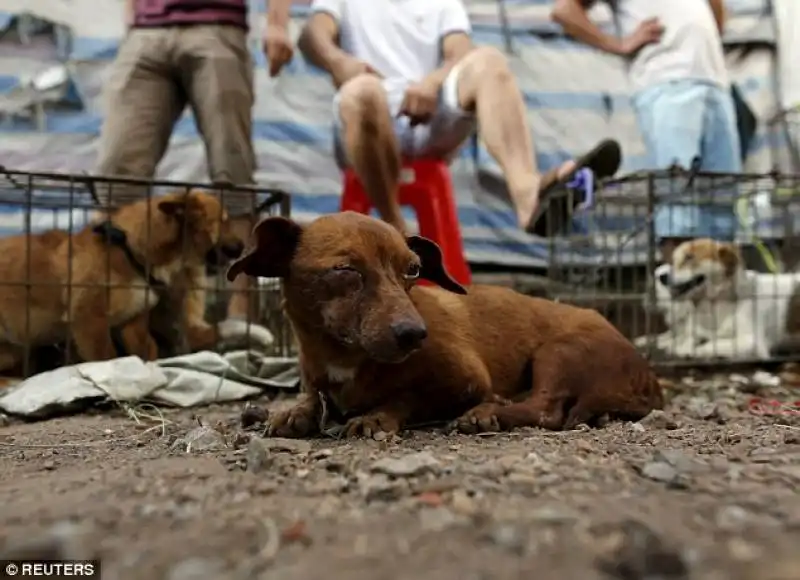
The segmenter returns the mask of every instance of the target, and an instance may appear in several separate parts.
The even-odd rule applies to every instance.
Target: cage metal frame
[[[675,165],[670,169],[635,172],[598,183],[595,206],[582,217],[594,218],[611,208],[618,213],[632,215],[637,224],[616,234],[616,243],[600,227],[582,233],[551,231],[547,238],[548,248],[547,274],[551,290],[547,295],[552,299],[597,309],[629,339],[647,336],[647,343],[641,350],[657,368],[667,371],[691,368],[725,368],[800,361],[800,351],[776,354],[767,359],[744,357],[733,359],[676,357],[657,352],[651,339],[661,332],[668,331],[655,308],[657,301],[653,275],[661,257],[655,233],[653,214],[659,203],[709,205],[734,203],[739,229],[736,244],[745,255],[747,266],[779,253],[784,261],[774,261],[767,270],[786,271],[783,262],[792,262],[792,271],[800,271],[797,267],[800,258],[800,174],[778,172],[737,174],[698,171],[697,166],[687,170]],[[767,234],[760,234],[758,224],[747,233],[740,209],[747,208],[753,212],[755,200],[764,198],[765,193],[769,199],[770,227]],[[565,188],[550,197],[546,203],[575,205],[575,192]],[[587,256],[583,263],[573,264],[577,248]],[[627,252],[634,255],[625,261],[620,257]]]
[[[66,290],[66,303],[70,302],[73,289],[73,236],[121,206],[113,202],[113,188],[142,188],[149,199],[163,193],[187,192],[191,190],[207,191],[218,195],[223,203],[226,196],[247,196],[251,203],[251,210],[242,215],[232,213],[231,218],[241,218],[248,215],[254,220],[265,215],[291,216],[291,196],[283,189],[266,186],[151,179],[112,177],[94,175],[39,171],[16,170],[0,166],[0,206],[7,212],[13,208],[22,213],[23,227],[6,233],[0,232],[0,240],[12,235],[24,235],[26,239],[25,255],[27,272],[24,282],[0,279],[0,288],[23,285],[26,289],[26,338],[30,332],[31,289],[39,284],[33,282],[31,242],[33,236],[52,229],[69,232],[67,252],[68,256],[67,281],[58,285]],[[275,341],[267,355],[286,357],[293,356],[295,352],[291,330],[281,308],[282,281],[259,279],[248,292],[257,305],[259,320],[247,320],[267,327]],[[24,345],[12,345],[23,350],[21,377],[31,376],[32,356],[38,351],[51,347],[56,349],[45,356],[58,352],[66,357],[60,366],[78,363],[71,356],[71,324],[76,322],[69,319],[65,345],[38,345],[26,340]],[[230,293],[221,281],[225,271],[217,272],[215,287],[204,287],[212,302],[206,306],[206,321],[213,325],[220,316],[214,316],[214,300]],[[99,187],[108,187],[109,203],[103,203],[98,192]],[[52,225],[43,225],[42,216],[52,211]],[[144,284],[122,285],[127,288],[143,287],[148,297],[151,289]],[[107,291],[113,288],[107,277],[105,284],[101,284]],[[37,224],[33,222],[34,211],[39,213]],[[185,331],[182,318],[179,331]],[[59,212],[68,212],[66,220]],[[106,276],[110,275],[108,260]],[[247,247],[250,240],[242,240]],[[150,211],[148,206],[148,229]]]

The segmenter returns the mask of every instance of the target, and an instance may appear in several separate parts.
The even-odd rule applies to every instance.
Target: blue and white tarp
[[[0,0],[0,89],[0,165],[16,169],[80,173],[92,170],[95,163],[104,104],[100,92],[123,33],[122,0]],[[631,91],[623,61],[571,41],[548,19],[552,0],[506,0],[512,51],[509,57],[526,99],[540,167],[543,171],[588,148],[605,135],[618,139],[624,148],[624,172],[645,168],[644,150],[630,102]],[[341,179],[331,153],[331,84],[298,56],[278,80],[269,79],[259,40],[265,9],[263,0],[252,1],[252,52],[257,64],[254,137],[258,160],[257,182],[283,187],[293,194],[293,215],[302,220],[338,210]],[[452,169],[468,259],[473,263],[525,266],[543,265],[549,251],[547,243],[520,232],[508,201],[494,198],[477,185],[473,159],[467,147]],[[776,34],[769,0],[728,0],[730,20],[726,37],[732,76],[761,121],[778,111]],[[206,180],[204,149],[189,113],[177,125],[168,153],[157,171],[162,179]],[[765,171],[787,159],[785,133],[761,123],[747,163],[748,170]],[[507,49],[497,1],[465,0],[475,27],[475,41]],[[21,207],[0,211],[1,235],[22,231],[26,222]],[[634,222],[622,208],[605,226],[630,230]],[[597,6],[591,15],[604,27],[613,31],[612,17],[604,6]],[[295,4],[293,28],[296,35],[309,8],[307,0]],[[485,150],[480,150],[479,165],[497,169]],[[738,43],[760,43],[745,53]],[[639,258],[624,247],[631,261]],[[45,227],[44,218],[32,221]],[[30,106],[38,98],[41,106]]]

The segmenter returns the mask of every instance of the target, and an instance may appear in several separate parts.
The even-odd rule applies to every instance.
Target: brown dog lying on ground
[[[405,425],[455,419],[455,426],[465,433],[530,426],[564,430],[605,415],[637,421],[663,404],[661,389],[645,358],[606,320],[595,311],[528,297],[505,288],[475,285],[466,290],[450,278],[443,266],[440,248],[429,240],[415,235],[406,239],[388,224],[360,214],[347,212],[323,217],[304,227],[284,218],[266,218],[253,229],[256,246],[229,267],[228,279],[241,275],[280,277],[284,279],[284,306],[299,343],[301,370],[305,392],[298,405],[271,418],[270,433],[287,437],[301,437],[317,432],[326,402],[349,418],[344,431],[349,435],[399,432]],[[443,288],[414,286],[419,277],[436,283]]]
[[[104,360],[123,355],[137,355],[147,360],[157,359],[158,351],[150,330],[148,314],[155,305],[173,291],[182,292],[186,338],[192,350],[213,348],[221,331],[205,321],[205,269],[208,254],[220,253],[232,259],[241,255],[244,245],[230,230],[227,214],[213,194],[196,190],[142,200],[119,208],[104,221],[92,223],[73,236],[64,231],[54,230],[31,236],[21,235],[0,239],[0,371],[16,366],[24,354],[24,345],[35,346],[66,341],[69,334],[80,359],[84,361]],[[122,330],[116,337],[113,330],[118,328]]]

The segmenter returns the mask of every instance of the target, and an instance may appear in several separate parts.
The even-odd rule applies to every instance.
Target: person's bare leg
[[[401,214],[397,196],[401,163],[399,145],[395,136],[388,102],[379,78],[372,75],[361,75],[345,83],[341,88],[339,108],[342,125],[342,141],[347,159],[361,181],[367,194],[383,220],[405,233],[405,224]]]
[[[481,136],[489,152],[497,161],[503,171],[520,226],[525,228],[536,208],[543,178],[538,169],[524,101],[504,54],[494,47],[483,46],[475,49],[464,57],[459,66],[458,87],[459,105],[465,110],[475,112]],[[575,161],[569,160],[556,169],[557,177],[564,177],[575,169]]]

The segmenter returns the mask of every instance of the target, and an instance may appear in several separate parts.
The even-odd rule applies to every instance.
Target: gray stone
[[[678,476],[678,471],[671,465],[665,462],[654,461],[648,463],[642,468],[641,472],[644,477],[656,481],[667,483],[674,482]]]
[[[221,450],[227,448],[227,443],[222,433],[208,426],[200,426],[189,431],[182,437],[176,440],[172,446],[172,450],[183,449],[185,453],[190,453]]]
[[[435,472],[439,470],[441,465],[429,452],[418,452],[395,458],[386,458],[376,461],[372,466],[372,470],[376,472],[397,477],[406,477],[419,475],[430,472]]]

